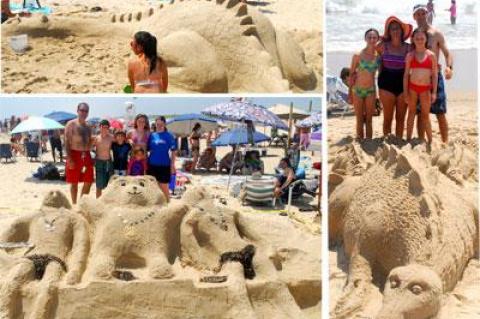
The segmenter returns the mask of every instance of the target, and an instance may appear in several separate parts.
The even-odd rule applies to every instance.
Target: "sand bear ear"
[[[156,177],[154,177],[150,175],[145,175],[145,178],[148,178],[146,179],[153,183],[156,183],[157,182],[155,178]]]

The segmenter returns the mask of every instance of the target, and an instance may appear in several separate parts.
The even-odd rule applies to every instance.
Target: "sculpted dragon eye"
[[[419,285],[413,285],[410,289],[414,294],[418,295],[422,293],[423,292],[423,288]]]
[[[391,279],[390,282],[390,288],[394,289],[395,288],[399,287],[400,283],[398,279]]]

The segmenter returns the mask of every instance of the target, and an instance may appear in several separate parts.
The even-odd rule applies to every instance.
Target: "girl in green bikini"
[[[376,95],[375,80],[375,74],[379,66],[379,57],[376,51],[376,46],[379,40],[379,32],[375,29],[370,29],[365,32],[366,47],[352,57],[351,69],[353,72],[350,80],[349,101],[353,103],[355,111],[356,121],[356,129],[357,139],[361,140],[365,139],[371,139],[373,134],[372,123],[372,119],[375,112]]]

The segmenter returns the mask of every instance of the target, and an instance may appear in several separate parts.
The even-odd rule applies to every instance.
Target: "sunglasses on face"
[[[89,111],[90,110],[82,109],[77,110],[82,113],[88,113]]]

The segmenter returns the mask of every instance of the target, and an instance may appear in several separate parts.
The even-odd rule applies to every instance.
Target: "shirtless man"
[[[96,198],[100,197],[102,193],[102,190],[106,188],[108,184],[110,178],[113,174],[113,164],[111,160],[111,154],[112,144],[114,141],[113,135],[109,132],[110,124],[108,120],[102,120],[100,123],[100,134],[96,137],[94,142],[95,146],[96,154],[95,163],[96,185]]]
[[[413,12],[413,16],[419,28],[426,30],[429,35],[429,49],[433,51],[438,61],[440,61],[440,50],[445,57],[446,65],[444,72],[447,80],[451,79],[453,74],[453,56],[448,50],[444,36],[442,32],[428,24],[427,18],[428,10],[425,5],[415,5]],[[437,100],[432,104],[431,113],[436,115],[439,124],[439,128],[442,140],[442,142],[447,143],[448,141],[448,125],[446,117],[447,107],[447,102],[444,81],[440,66],[439,65]],[[419,126],[419,132],[422,131]],[[422,121],[418,121],[419,124]]]
[[[68,122],[65,128],[65,147],[67,156],[66,163],[66,182],[71,184],[71,195],[72,203],[76,205],[78,190],[78,183],[83,181],[82,195],[90,193],[90,187],[94,180],[93,167],[93,161],[91,157],[90,152],[92,145],[92,130],[86,122],[89,110],[89,104],[81,102],[77,107],[78,118]]]

